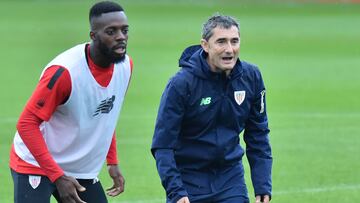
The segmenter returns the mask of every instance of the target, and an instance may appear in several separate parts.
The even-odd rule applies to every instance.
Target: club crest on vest
[[[96,116],[102,113],[109,113],[113,108],[113,104],[115,100],[115,96],[114,94],[111,98],[107,98],[107,99],[101,101],[101,102],[94,113],[93,116]]]
[[[40,185],[41,180],[41,176],[37,176],[29,175],[29,182],[32,188],[35,189]]]
[[[237,104],[240,105],[242,104],[245,98],[246,92],[244,91],[234,91],[234,97]]]

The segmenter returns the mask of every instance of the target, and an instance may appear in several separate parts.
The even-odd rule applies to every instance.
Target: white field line
[[[110,201],[108,202],[111,203],[165,203],[166,201],[165,197],[162,199],[151,199],[135,200],[119,201]],[[109,198],[107,199],[109,200]]]
[[[279,195],[297,194],[312,193],[317,193],[328,192],[346,190],[360,190],[360,184],[341,184],[337,185],[324,187],[311,188],[295,189],[279,191],[274,191],[274,196]]]
[[[348,184],[342,184],[338,185],[325,187],[311,188],[296,189],[277,191],[273,192],[273,197],[278,196],[296,194],[301,194],[312,193],[310,194],[316,193],[329,192],[345,190],[360,190],[360,184],[352,184],[354,185]],[[165,197],[162,199],[149,199],[137,200],[117,201],[111,201],[109,202],[116,203],[162,203],[166,202]]]
[[[336,113],[328,112],[330,113],[322,112],[293,112],[283,113],[279,113],[273,112],[275,113],[271,113],[268,115],[275,117],[279,116],[284,117],[293,116],[291,117],[312,118],[356,118],[360,117],[360,112],[352,112],[340,113]]]

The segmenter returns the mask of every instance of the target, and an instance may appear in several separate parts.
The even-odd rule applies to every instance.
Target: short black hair
[[[93,5],[90,10],[89,15],[89,20],[90,22],[92,18],[101,16],[102,14],[111,12],[124,11],[124,9],[117,3],[110,1],[102,1]]]

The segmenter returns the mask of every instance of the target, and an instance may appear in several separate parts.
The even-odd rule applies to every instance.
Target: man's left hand
[[[259,194],[258,196],[257,194],[255,203],[269,203],[270,202],[270,198],[269,195],[264,195],[263,198],[263,200]]]
[[[108,171],[110,176],[113,180],[113,186],[110,188],[106,189],[107,196],[108,195],[114,197],[118,195],[124,191],[125,180],[121,173],[119,168],[118,165],[108,165]]]

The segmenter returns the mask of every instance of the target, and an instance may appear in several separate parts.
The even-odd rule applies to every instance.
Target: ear
[[[90,31],[89,35],[92,40],[92,41],[96,41],[96,36],[95,32],[91,31]]]
[[[208,53],[209,47],[209,42],[207,40],[203,39],[201,39],[201,45],[204,51]]]

